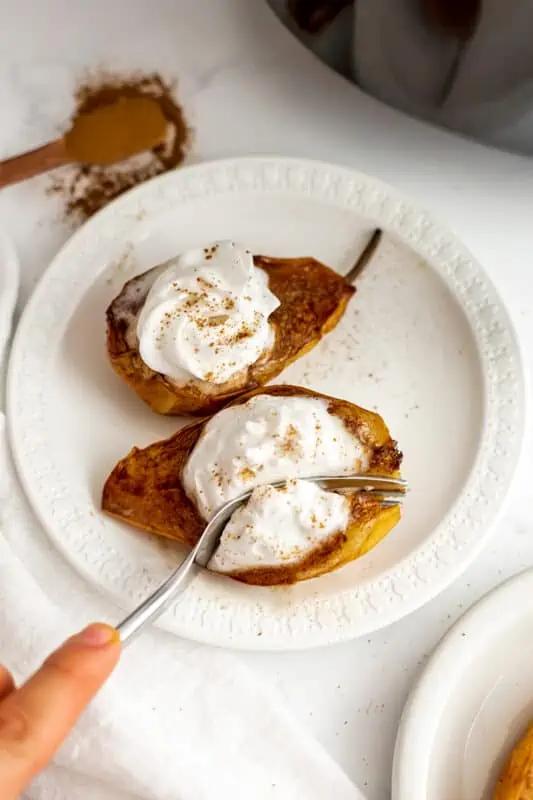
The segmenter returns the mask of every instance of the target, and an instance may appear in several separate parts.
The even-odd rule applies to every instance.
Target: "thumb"
[[[110,674],[118,661],[121,649],[119,633],[107,625],[96,623],[70,639],[47,659],[39,670],[19,690],[11,692],[0,704],[0,785],[3,791],[1,797],[16,797],[33,777],[51,758],[86,706]]]

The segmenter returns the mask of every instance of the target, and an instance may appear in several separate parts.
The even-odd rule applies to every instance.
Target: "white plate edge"
[[[430,800],[425,787],[430,755],[434,745],[434,738],[449,691],[455,689],[455,676],[461,673],[464,664],[472,647],[472,640],[482,643],[494,639],[495,629],[480,623],[493,606],[495,611],[501,610],[501,604],[504,599],[525,592],[529,601],[533,592],[533,568],[527,568],[496,586],[484,595],[461,616],[439,642],[410,693],[402,713],[397,733],[393,762],[391,800]],[[499,619],[499,628],[505,627],[507,616]],[[439,694],[434,693],[438,681]],[[419,757],[422,751],[424,758]]]
[[[185,636],[216,644],[259,649],[296,649],[327,644],[366,634],[370,631],[391,623],[420,607],[421,603],[418,598],[412,596],[409,600],[396,605],[395,611],[367,628],[359,623],[355,635],[349,626],[341,632],[337,631],[330,639],[321,628],[316,637],[308,631],[301,639],[291,640],[290,644],[266,638],[259,639],[252,633],[244,637],[240,633],[238,642],[230,640],[224,635],[217,639],[212,630],[204,637],[187,630]],[[379,180],[339,165],[316,161],[286,157],[250,157],[223,159],[183,168],[179,173],[199,174],[222,168],[237,168],[242,165],[261,166],[277,166],[281,164],[298,169],[310,170],[318,168],[337,171],[342,175],[361,180],[373,187],[386,192],[387,196],[404,203],[410,201],[407,196]],[[507,332],[510,338],[517,361],[517,375],[520,381],[520,398],[522,430],[525,426],[526,406],[527,397],[523,354],[511,317],[503,300],[489,277],[458,237],[433,218],[431,214],[423,209],[419,209],[455,246],[471,260],[482,273],[485,282],[499,306],[500,315],[505,319]],[[14,374],[18,341],[22,340],[34,307],[39,302],[40,294],[46,287],[46,281],[50,274],[50,266],[44,273],[26,307],[15,338],[8,376],[8,409],[11,405],[15,382]],[[475,558],[489,539],[489,530],[469,551],[468,559],[464,560],[452,570],[443,570],[425,594],[422,603],[428,602],[461,574]],[[94,217],[64,245],[54,257],[54,261],[67,253],[77,235],[87,235],[86,231],[97,225],[100,215],[106,214],[111,207],[144,193],[147,184],[143,184],[117,200]],[[32,502],[32,489],[21,468],[16,447],[14,425],[10,420],[9,435],[15,460],[21,481],[35,511],[45,529],[49,531],[48,524],[38,511],[38,502]],[[523,447],[523,436],[514,448],[514,458],[509,480],[501,499],[507,498]],[[179,619],[171,619],[168,613],[161,621],[162,627],[179,633]],[[491,531],[504,510],[503,501],[493,516],[490,525]],[[170,182],[176,177],[171,172],[148,183]],[[422,245],[404,236],[405,240],[419,253]],[[87,574],[80,568],[81,572],[94,583],[94,577]],[[117,600],[111,589],[99,586],[110,593]],[[55,537],[50,533],[56,546],[61,549]],[[417,203],[413,201],[414,208],[418,208]]]

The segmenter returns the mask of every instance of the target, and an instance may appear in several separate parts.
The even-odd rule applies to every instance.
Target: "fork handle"
[[[146,625],[155,621],[177,597],[181,595],[197,575],[200,569],[207,566],[217,544],[224,525],[231,516],[233,512],[242,502],[242,498],[236,498],[223,506],[213,517],[204,529],[201,537],[185,559],[170,575],[164,583],[116,626],[123,645],[130,643],[142,630]]]
[[[146,625],[154,622],[166,609],[171,602],[178,596],[182,594],[199,571],[194,562],[197,556],[198,548],[196,545],[185,559],[171,574],[167,580],[132,612],[123,619],[116,627],[120,635],[123,647],[131,643]]]

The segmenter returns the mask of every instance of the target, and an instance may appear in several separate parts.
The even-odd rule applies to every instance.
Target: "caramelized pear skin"
[[[169,438],[142,449],[135,448],[115,466],[104,485],[102,501],[103,510],[125,522],[153,534],[194,546],[206,525],[186,493],[181,482],[182,471],[207,422],[207,418],[190,423]],[[231,573],[231,577],[248,584],[263,585],[291,584],[327,573],[363,555],[378,544],[400,520],[400,507],[383,508],[376,499],[354,494],[351,498],[351,520],[347,530],[334,536],[299,562],[278,567],[258,568]],[[329,412],[340,418],[349,430],[354,432],[371,453],[369,473],[398,478],[402,457],[381,416],[346,401],[320,394],[306,388],[279,385],[253,390],[231,401],[228,406],[244,403],[254,395],[321,398],[327,403]]]
[[[279,299],[280,305],[269,318],[275,334],[274,348],[257,362],[221,384],[195,380],[179,384],[149,368],[141,359],[137,345],[128,334],[128,322],[139,313],[146,299],[151,284],[147,272],[129,281],[107,310],[107,348],[112,368],[142,399],[155,412],[166,415],[205,415],[214,413],[238,395],[263,386],[281,373],[285,368],[308,352],[327,334],[334,329],[342,317],[355,289],[333,270],[313,258],[273,258],[257,255],[254,259],[255,266],[264,270],[268,274],[269,288]]]

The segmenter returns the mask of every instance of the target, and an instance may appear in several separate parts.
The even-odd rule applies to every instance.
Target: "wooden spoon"
[[[0,162],[0,188],[16,183],[59,167],[74,163],[80,163],[105,166],[123,160],[161,144],[166,136],[168,125],[157,100],[147,96],[123,97],[117,102],[99,107],[78,115],[69,131],[61,138],[34,150]]]

